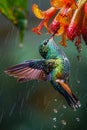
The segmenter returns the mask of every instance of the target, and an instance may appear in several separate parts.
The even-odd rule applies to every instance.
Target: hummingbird
[[[59,47],[55,42],[53,37],[54,35],[53,33],[49,38],[40,43],[39,48],[39,52],[42,57],[42,59],[35,59],[27,61],[24,62],[11,67],[6,70],[5,73],[11,76],[16,77],[19,82],[25,82],[31,80],[38,80],[49,81],[52,85],[54,89],[64,96],[69,106],[70,106],[75,110],[79,107],[81,106],[80,102],[73,93],[70,88],[68,84],[69,83],[70,71],[70,64],[69,60],[66,55]]]

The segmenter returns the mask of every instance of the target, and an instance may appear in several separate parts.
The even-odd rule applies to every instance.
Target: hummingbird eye
[[[43,45],[45,45],[46,46],[48,41],[46,41],[48,40],[44,41]]]

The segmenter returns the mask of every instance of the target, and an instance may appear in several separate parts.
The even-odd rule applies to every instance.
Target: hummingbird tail
[[[58,84],[61,88],[59,89],[61,89],[60,93],[64,96],[68,104],[75,110],[80,107],[81,107],[81,106],[80,102],[72,92],[67,84],[61,81],[62,80],[57,80]]]

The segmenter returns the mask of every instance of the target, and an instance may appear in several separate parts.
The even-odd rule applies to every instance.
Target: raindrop
[[[58,110],[55,108],[53,109],[54,113],[58,113]]]
[[[56,128],[58,126],[54,125],[53,128]]]
[[[54,101],[57,102],[57,99],[55,97]]]
[[[67,108],[66,105],[63,105],[63,108],[66,109]]]
[[[80,84],[80,80],[75,81],[79,84]]]
[[[61,122],[64,126],[65,125],[67,124],[65,120],[61,120]]]
[[[53,117],[53,121],[57,122],[55,121],[57,120],[56,117]]]
[[[19,46],[21,48],[23,48],[23,43],[20,43]]]
[[[78,117],[76,117],[76,121],[79,122],[80,122],[80,118]]]

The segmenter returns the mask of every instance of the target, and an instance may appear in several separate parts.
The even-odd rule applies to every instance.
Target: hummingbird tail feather
[[[68,104],[75,110],[79,107],[81,107],[80,101],[76,98],[76,97],[71,91],[68,85],[60,80],[57,80],[57,81],[61,88],[62,92],[61,93],[65,98]]]

